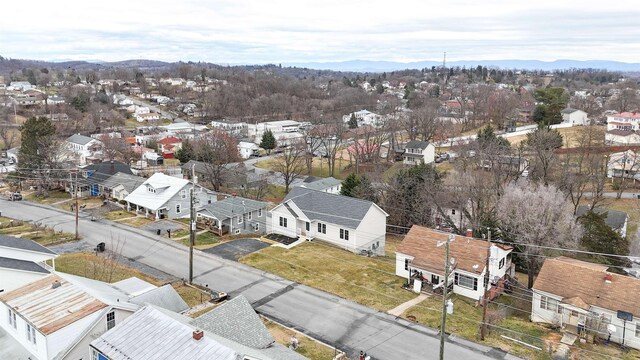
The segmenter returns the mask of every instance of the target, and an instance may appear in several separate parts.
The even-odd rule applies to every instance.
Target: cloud
[[[357,59],[402,61],[439,60],[445,50],[451,60],[534,59],[544,60],[567,59],[603,59],[633,62],[640,58],[640,50],[638,45],[640,9],[633,0],[620,0],[604,7],[601,2],[570,0],[539,0],[534,3],[496,0],[475,1],[465,0],[435,1],[325,0],[321,1],[293,0],[256,1],[242,0],[125,1],[113,0],[108,3],[70,0],[61,3],[49,3],[26,7],[16,2],[3,3],[3,20],[0,24],[0,55],[19,58],[55,59],[116,60],[147,58],[172,61],[187,60],[226,63],[244,63],[334,61]]]

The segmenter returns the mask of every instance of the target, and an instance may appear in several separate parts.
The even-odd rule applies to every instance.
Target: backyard
[[[75,235],[73,234],[60,231],[57,231],[53,228],[36,223],[25,222],[20,220],[11,219],[6,217],[0,217],[0,234],[32,240],[42,245],[46,246],[75,240]]]

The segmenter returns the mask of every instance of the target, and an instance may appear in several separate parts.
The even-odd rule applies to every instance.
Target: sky
[[[636,0],[597,1],[589,0],[406,0],[402,1],[354,0],[210,0],[112,0],[108,1],[74,0],[47,1],[33,0],[26,3],[14,1],[3,2],[0,26],[0,53],[3,57],[57,61],[69,60],[114,61],[133,59],[148,59],[168,61],[204,61],[222,64],[241,64],[323,62],[355,60],[376,60],[405,62],[442,59],[445,50],[448,60],[497,60],[518,59],[552,61],[559,59],[640,62],[640,3]]]

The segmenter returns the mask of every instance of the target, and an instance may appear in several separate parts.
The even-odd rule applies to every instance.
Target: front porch
[[[169,217],[168,209],[165,207],[158,209],[155,211],[149,209],[132,203],[127,203],[127,211],[132,211],[139,215],[143,214],[145,218],[153,218],[155,221],[163,219],[168,219]]]
[[[425,294],[435,294],[442,295],[443,291],[444,281],[442,280],[443,276],[437,274],[429,273],[413,269],[412,269],[407,288],[415,292],[419,289],[419,292]],[[448,282],[448,293],[452,293],[454,282],[451,275]],[[417,281],[420,285],[415,285]]]

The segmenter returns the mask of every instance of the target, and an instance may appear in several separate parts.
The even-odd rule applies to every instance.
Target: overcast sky
[[[640,3],[636,0],[597,1],[589,0],[403,0],[318,0],[314,1],[296,0],[188,0],[32,1],[3,1],[0,25],[0,56],[48,60],[103,60],[150,59],[170,61],[206,61],[225,64],[272,63],[362,60],[412,61],[441,60],[445,50],[449,60],[481,60],[530,59],[551,61],[555,59],[640,61]]]

